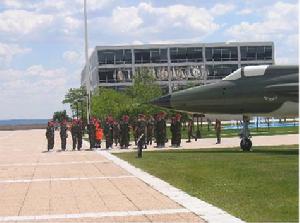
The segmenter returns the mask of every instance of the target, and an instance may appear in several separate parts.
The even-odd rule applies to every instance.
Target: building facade
[[[161,87],[166,89],[170,92],[174,90],[181,89],[186,87],[214,82],[221,79],[242,66],[251,65],[274,64],[274,46],[273,42],[231,42],[227,43],[210,43],[188,44],[160,44],[138,45],[112,46],[97,46],[90,57],[90,79],[92,91],[99,87],[111,87],[119,89],[132,85],[134,75],[139,72],[145,69],[152,74]],[[87,85],[88,77],[85,67],[81,74],[81,85]]]

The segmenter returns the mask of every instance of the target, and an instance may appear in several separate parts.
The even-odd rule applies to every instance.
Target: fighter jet
[[[262,65],[258,66],[247,66],[239,69],[224,78],[220,81],[215,83],[191,88],[171,94],[152,100],[151,103],[155,105],[180,111],[185,111],[193,113],[227,115],[240,115],[244,117],[244,132],[247,132],[249,117],[253,116],[268,117],[298,117],[299,112],[298,107],[299,97],[298,93],[299,77],[299,67],[292,65]],[[247,151],[251,149],[252,145],[249,134],[245,133],[241,138],[241,148]]]

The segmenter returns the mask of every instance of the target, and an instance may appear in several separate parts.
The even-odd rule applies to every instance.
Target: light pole
[[[87,101],[87,123],[89,124],[90,117],[91,103],[90,83],[90,66],[89,62],[88,45],[88,37],[87,20],[87,6],[86,8],[87,3],[86,0],[84,0],[84,19],[85,37],[85,55],[86,65],[85,70],[86,74],[85,76],[87,77],[86,84],[86,88],[88,96]]]

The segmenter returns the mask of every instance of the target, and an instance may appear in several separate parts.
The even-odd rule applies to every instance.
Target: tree
[[[53,117],[53,121],[60,122],[62,122],[64,120],[68,120],[70,119],[67,114],[66,111],[67,110],[62,110],[64,111],[58,111],[54,112]]]
[[[149,69],[143,68],[145,69],[140,69],[140,71],[136,73],[133,79],[133,86],[129,87],[126,92],[126,94],[130,96],[140,103],[146,103],[150,100],[154,98],[158,97],[162,95],[162,91],[159,85],[159,84],[156,83],[154,78]]]
[[[116,118],[120,118],[124,114],[130,114],[132,113],[133,105],[133,100],[127,95],[123,92],[117,91],[113,89],[102,88],[95,92],[95,93],[92,98],[91,103],[92,101],[92,115],[97,117],[103,120],[106,116],[111,115]]]
[[[87,102],[87,97],[86,88],[82,86],[83,87],[77,88],[70,88],[65,96],[65,97],[62,103],[65,104],[70,104],[70,107],[73,113],[76,117],[80,117],[84,119],[86,114]]]

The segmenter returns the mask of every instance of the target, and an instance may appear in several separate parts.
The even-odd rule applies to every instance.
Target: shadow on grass
[[[295,148],[277,149],[276,147],[273,149],[253,148],[253,151],[247,152],[242,151],[238,148],[234,149],[227,149],[229,150],[223,149],[211,149],[191,150],[176,150],[156,151],[148,151],[151,153],[167,153],[171,154],[178,153],[183,153],[187,154],[189,153],[194,154],[198,153],[199,154],[203,153],[208,154],[208,153],[215,154],[257,154],[276,155],[298,155],[299,151],[295,145]]]

